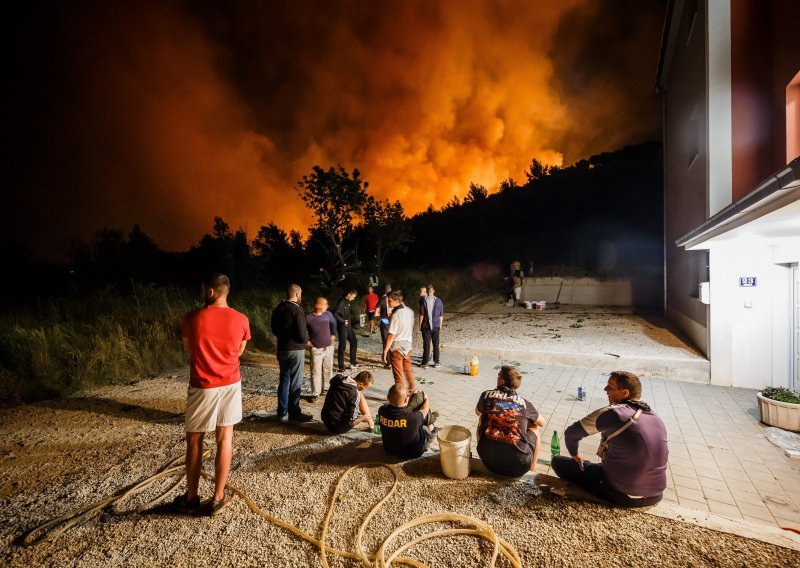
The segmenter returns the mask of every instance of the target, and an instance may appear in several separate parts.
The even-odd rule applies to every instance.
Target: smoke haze
[[[332,2],[307,0],[290,2],[89,2],[30,7],[15,20],[11,67],[16,86],[8,112],[13,217],[3,231],[50,250],[63,245],[63,236],[88,237],[101,226],[128,228],[137,222],[165,248],[183,249],[209,230],[215,214],[253,234],[271,220],[285,228],[305,229],[310,221],[294,186],[315,164],[360,169],[374,196],[401,201],[410,214],[466,194],[470,181],[486,185],[492,191],[509,175],[520,181],[531,159],[561,165],[630,143],[659,137],[660,112],[653,88],[664,2],[563,0],[543,2],[442,1]]]

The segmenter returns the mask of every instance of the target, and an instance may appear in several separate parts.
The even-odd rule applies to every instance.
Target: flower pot
[[[789,403],[773,400],[762,396],[761,392],[757,392],[757,397],[760,411],[761,421],[766,424],[791,431],[800,432],[800,404]]]

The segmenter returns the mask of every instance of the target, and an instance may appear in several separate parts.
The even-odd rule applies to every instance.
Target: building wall
[[[706,189],[708,160],[708,108],[706,96],[706,76],[705,11],[704,2],[686,2],[681,14],[676,45],[667,80],[667,88],[664,98],[665,222],[665,309],[667,316],[681,328],[704,353],[708,354],[708,307],[699,300],[699,283],[708,279],[707,268],[707,253],[703,251],[687,251],[674,245],[676,240],[706,220],[708,206]]]
[[[800,43],[797,26],[800,21],[800,3],[795,0],[730,0],[732,123],[732,197],[735,201],[746,195],[763,180],[786,164],[786,87],[800,69]]]

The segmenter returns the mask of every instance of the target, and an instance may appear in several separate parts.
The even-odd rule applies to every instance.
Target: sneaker
[[[385,364],[383,368],[386,369],[391,369],[391,365],[388,363],[386,364]]]
[[[314,420],[313,416],[310,414],[300,412],[299,414],[289,417],[289,421],[298,423],[302,423],[309,422]]]
[[[358,368],[360,366],[356,363],[352,363],[349,367],[349,369],[354,370]]]
[[[185,493],[175,497],[172,503],[174,509],[181,513],[190,514],[196,513],[200,507],[200,500],[198,495],[193,500],[188,500]]]
[[[425,369],[429,368],[428,367],[428,365],[426,364],[420,364],[420,368]]]
[[[442,365],[441,364],[437,362],[433,364],[433,365],[434,368],[438,368]]]

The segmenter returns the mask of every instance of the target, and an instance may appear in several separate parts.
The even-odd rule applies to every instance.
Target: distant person
[[[427,369],[431,354],[431,346],[433,353],[433,367],[440,367],[440,333],[443,322],[444,309],[442,300],[435,296],[435,288],[431,283],[427,287],[427,295],[423,298],[422,307],[419,317],[419,324],[423,341],[423,352],[421,366]]]
[[[510,266],[510,277],[519,276],[521,279],[523,275],[521,262],[518,260],[514,260]]]
[[[379,289],[378,288],[378,276],[373,273],[372,272],[369,276],[368,286],[373,288],[375,290]]]
[[[370,430],[375,426],[365,397],[362,393],[373,384],[372,374],[368,371],[362,371],[353,378],[343,374],[338,374],[331,379],[321,414],[321,418],[329,432],[336,434],[344,433],[361,423],[366,423]]]
[[[367,293],[364,298],[364,312],[366,313],[369,324],[369,328],[368,335],[370,336],[373,334],[375,325],[375,315],[379,299],[378,295],[374,291],[373,286],[368,286]]]
[[[313,416],[301,412],[300,401],[304,371],[305,349],[309,341],[305,315],[300,305],[302,290],[299,285],[293,284],[288,287],[287,298],[278,304],[272,312],[271,329],[277,340],[277,358],[279,365],[279,376],[277,418],[282,419],[288,416],[289,420],[299,422],[311,421]]]
[[[386,344],[384,348],[382,361],[391,365],[394,380],[396,384],[404,385],[407,380],[408,390],[412,393],[416,391],[416,385],[412,369],[411,355],[413,331],[415,320],[413,310],[403,304],[403,296],[400,290],[391,291],[388,301],[392,312]]]
[[[615,371],[610,374],[605,390],[610,404],[595,411],[567,428],[564,434],[566,447],[571,457],[557,456],[552,459],[552,468],[558,477],[579,485],[598,497],[622,507],[644,507],[660,502],[666,487],[666,471],[668,459],[667,433],[664,423],[641,398],[642,388],[639,378],[633,372]],[[578,453],[579,440],[601,432],[601,443],[597,453],[601,460],[600,464],[584,461]]]
[[[349,343],[350,351],[350,369],[355,369],[357,366],[357,339],[352,328],[352,317],[351,302],[356,298],[356,290],[351,290],[343,297],[339,301],[333,311],[333,315],[337,322],[338,348],[338,369],[340,373],[346,370],[344,359],[346,344]]]
[[[336,321],[333,316],[328,310],[329,305],[327,299],[323,297],[318,297],[315,303],[315,311],[306,316],[306,325],[309,338],[308,346],[311,351],[311,389],[310,402],[316,402],[318,398],[324,391],[325,387],[332,378],[333,364],[333,342],[336,337]]]
[[[517,477],[534,470],[540,450],[539,428],[544,427],[544,421],[532,403],[521,397],[517,392],[522,380],[520,372],[512,366],[501,366],[497,379],[497,388],[482,392],[476,407],[476,413],[479,417],[477,451],[485,466],[495,474]]]
[[[379,329],[381,336],[382,344],[382,348],[385,348],[389,332],[389,328],[391,315],[391,308],[389,305],[388,298],[392,290],[391,285],[387,284],[385,286],[385,293],[379,300],[376,312],[376,317],[379,321]],[[390,364],[387,362],[383,368],[390,368]]]
[[[512,281],[513,279],[513,293],[512,291],[515,306],[522,304],[522,278],[518,275],[514,275]]]
[[[435,414],[430,412],[430,405],[428,397],[424,392],[419,391],[411,395],[403,384],[395,384],[389,390],[387,397],[388,403],[380,407],[378,414],[384,450],[389,454],[404,459],[412,459],[421,456],[428,448],[433,438]]]
[[[225,492],[232,456],[233,426],[242,420],[242,407],[240,358],[251,335],[248,317],[228,306],[227,299],[231,283],[225,275],[214,274],[200,286],[205,306],[188,313],[182,321],[181,331],[183,345],[190,357],[190,376],[185,417],[187,491],[173,500],[174,507],[181,512],[197,512],[201,506],[198,490],[203,457],[203,440],[206,432],[215,432],[216,445],[214,494],[209,505],[210,514],[215,515],[230,502],[231,496]]]

